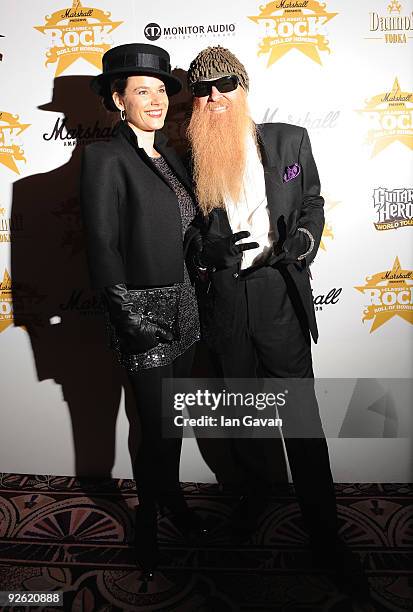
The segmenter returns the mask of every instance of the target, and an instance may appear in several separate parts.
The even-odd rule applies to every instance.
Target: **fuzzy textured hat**
[[[202,80],[208,80],[231,74],[237,75],[239,83],[244,90],[248,92],[249,84],[249,78],[245,68],[242,64],[231,51],[218,45],[214,47],[209,47],[201,51],[190,64],[187,77],[189,88],[195,83]]]

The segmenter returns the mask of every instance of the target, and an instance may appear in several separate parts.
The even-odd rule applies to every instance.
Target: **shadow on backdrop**
[[[16,232],[11,241],[11,273],[13,281],[13,302],[15,326],[24,326],[29,336],[39,381],[51,379],[61,386],[62,394],[70,413],[74,446],[76,476],[110,478],[115,458],[115,430],[124,376],[106,345],[104,325],[99,299],[90,289],[80,216],[78,189],[82,144],[106,137],[112,130],[111,119],[89,88],[90,76],[64,76],[55,78],[52,102],[39,106],[40,110],[63,113],[64,117],[50,114],[50,127],[46,133],[38,135],[50,143],[51,155],[58,139],[61,146],[71,146],[71,157],[65,164],[50,171],[26,177],[15,182],[13,188],[12,214],[23,220],[24,231]],[[126,407],[131,426],[129,441],[130,453],[135,454],[138,434],[135,412],[126,386]],[[29,418],[35,418],[36,405],[32,407],[34,414]]]

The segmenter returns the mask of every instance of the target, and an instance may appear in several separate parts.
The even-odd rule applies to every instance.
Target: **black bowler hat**
[[[134,43],[117,46],[107,51],[102,58],[103,73],[92,79],[91,84],[93,91],[99,95],[104,96],[108,94],[108,85],[112,77],[136,75],[145,75],[157,77],[165,83],[167,92],[170,96],[178,93],[182,88],[182,84],[176,77],[171,74],[170,57],[167,51],[157,46],[143,43]]]

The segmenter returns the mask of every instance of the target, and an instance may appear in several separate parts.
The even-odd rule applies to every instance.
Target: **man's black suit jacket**
[[[324,225],[323,199],[320,195],[320,183],[317,169],[312,153],[308,134],[305,128],[283,123],[257,125],[257,134],[264,171],[267,201],[275,244],[279,241],[279,220],[282,214],[287,225],[286,230],[287,235],[294,235],[298,228],[307,228],[314,238],[314,248],[305,259],[286,265],[278,264],[291,289],[298,295],[305,314],[306,323],[315,342],[318,338],[308,266],[314,258],[319,246]],[[205,338],[210,347],[219,352],[224,352],[231,334],[235,299],[234,283],[240,282],[236,272],[232,268],[211,273],[209,291],[200,291],[201,309]],[[228,235],[232,232],[225,209],[214,209],[206,220],[199,214],[197,222],[203,233],[215,237]],[[287,167],[299,163],[301,171],[294,179],[285,182],[283,177]]]

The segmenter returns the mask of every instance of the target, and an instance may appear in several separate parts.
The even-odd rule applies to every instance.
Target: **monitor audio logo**
[[[116,22],[110,19],[111,13],[95,8],[83,7],[80,0],[73,0],[72,8],[63,8],[45,17],[45,25],[39,26],[34,26],[38,31],[46,35],[49,41],[49,48],[45,65],[56,64],[55,76],[59,76],[72,64],[78,59],[82,58],[100,70],[102,66],[101,58],[103,54],[111,48],[112,42],[111,33],[124,22],[120,21]]]
[[[146,38],[152,42],[157,40],[161,37],[162,33],[162,28],[156,23],[149,23],[144,29],[144,33]]]
[[[396,257],[392,268],[388,270],[380,272],[366,278],[366,284],[362,286],[356,286],[355,288],[369,298],[369,304],[364,311],[363,322],[369,319],[373,321],[370,331],[370,334],[395,316],[398,316],[413,325],[413,271],[402,268],[398,257]]]
[[[325,25],[339,13],[331,13],[326,10],[326,3],[321,3],[314,0],[278,0],[259,6],[260,14],[248,18],[263,28],[263,36],[259,45],[258,55],[268,55],[267,67],[269,67],[291,50],[296,49],[318,64],[322,64],[319,52],[331,53]]]

